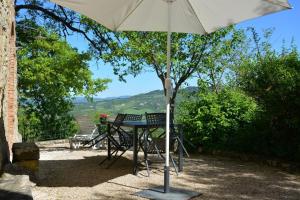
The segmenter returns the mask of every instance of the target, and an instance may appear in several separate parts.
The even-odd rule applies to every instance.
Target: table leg
[[[106,156],[108,156],[108,160],[112,159],[111,158],[111,144],[110,137],[107,138],[108,152],[107,150],[108,155]],[[109,135],[111,134],[110,130],[111,132],[111,126],[108,122],[107,129],[107,131]]]
[[[143,147],[144,151],[144,158],[146,163],[147,161],[148,157],[147,159],[148,154],[147,156],[148,148],[148,143],[147,138],[148,134],[147,133],[149,132],[146,131],[142,134],[144,134],[144,145],[143,143],[144,149]]]
[[[137,175],[138,171],[138,165],[137,167],[138,163],[138,130],[135,126],[134,128],[133,141],[133,145],[134,149],[133,150],[133,174],[136,175]]]
[[[179,128],[179,139],[181,142],[181,144],[179,144],[179,149],[178,164],[179,172],[183,171],[183,146],[182,148],[183,142],[183,131],[182,126],[177,127]]]

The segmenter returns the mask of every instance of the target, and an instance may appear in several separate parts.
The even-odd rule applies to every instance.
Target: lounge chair
[[[101,140],[102,133],[100,132],[96,124],[94,128],[90,133],[91,134],[77,134],[70,138],[69,137],[70,147],[72,149],[77,149],[81,147],[89,147],[97,148],[99,147],[99,143]]]

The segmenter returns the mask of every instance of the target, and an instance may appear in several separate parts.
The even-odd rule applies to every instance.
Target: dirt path
[[[141,170],[138,176],[131,175],[132,160],[132,153],[130,152],[123,158],[109,169],[105,169],[105,165],[99,166],[98,164],[106,155],[104,151],[89,150],[82,150],[72,151],[63,148],[59,148],[54,151],[49,151],[49,149],[42,149],[41,154],[39,178],[37,185],[33,189],[33,195],[35,200],[61,199],[143,199],[132,195],[134,193],[142,189],[161,185],[163,182],[163,163],[152,167],[150,177],[146,177],[146,170]],[[194,198],[201,200],[211,199],[214,200],[228,199],[233,200],[245,199],[270,200],[277,200],[287,199],[300,200],[300,175],[288,174],[277,169],[259,165],[254,163],[237,161],[225,158],[205,156],[198,156],[186,160],[185,165],[184,172],[177,176],[173,171],[171,178],[172,186],[193,190],[203,193],[200,197]]]

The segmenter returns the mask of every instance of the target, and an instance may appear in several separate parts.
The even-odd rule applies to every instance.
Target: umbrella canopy
[[[169,99],[171,88],[170,74],[171,40],[171,32],[205,34],[213,32],[221,28],[243,21],[290,8],[288,0],[50,0],[60,5],[69,8],[82,14],[98,22],[108,28],[114,31],[151,31],[168,32],[167,43],[167,70],[166,87],[167,91],[166,122],[166,151],[164,175],[164,188],[165,192],[169,192],[169,150],[170,106]]]
[[[193,33],[202,34],[213,32],[220,28],[246,20],[282,10],[290,8],[287,0],[50,0],[62,6],[69,8],[89,17],[110,29],[114,31],[154,31],[167,32],[169,23],[171,28],[171,32]],[[171,22],[168,21],[168,2],[172,2]]]

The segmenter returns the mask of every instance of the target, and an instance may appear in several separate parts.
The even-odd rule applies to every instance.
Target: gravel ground
[[[104,165],[99,166],[98,164],[106,155],[104,150],[78,150],[70,151],[66,145],[53,148],[41,148],[40,169],[38,179],[32,191],[35,200],[68,199],[144,199],[139,197],[134,196],[133,193],[150,187],[159,186],[163,183],[163,164],[153,164],[150,177],[146,177],[146,171],[142,168],[137,177],[131,174],[132,168],[132,152],[129,152],[114,165],[110,169],[106,169]],[[274,168],[264,166],[249,162],[242,162],[226,158],[198,155],[185,160],[185,165],[184,172],[177,176],[173,170],[171,173],[171,185],[176,187],[189,189],[202,193],[202,195],[193,199],[205,200],[209,199],[214,200],[228,199],[233,200],[246,199],[269,200],[280,200],[287,199],[300,200],[300,175],[287,173]]]

